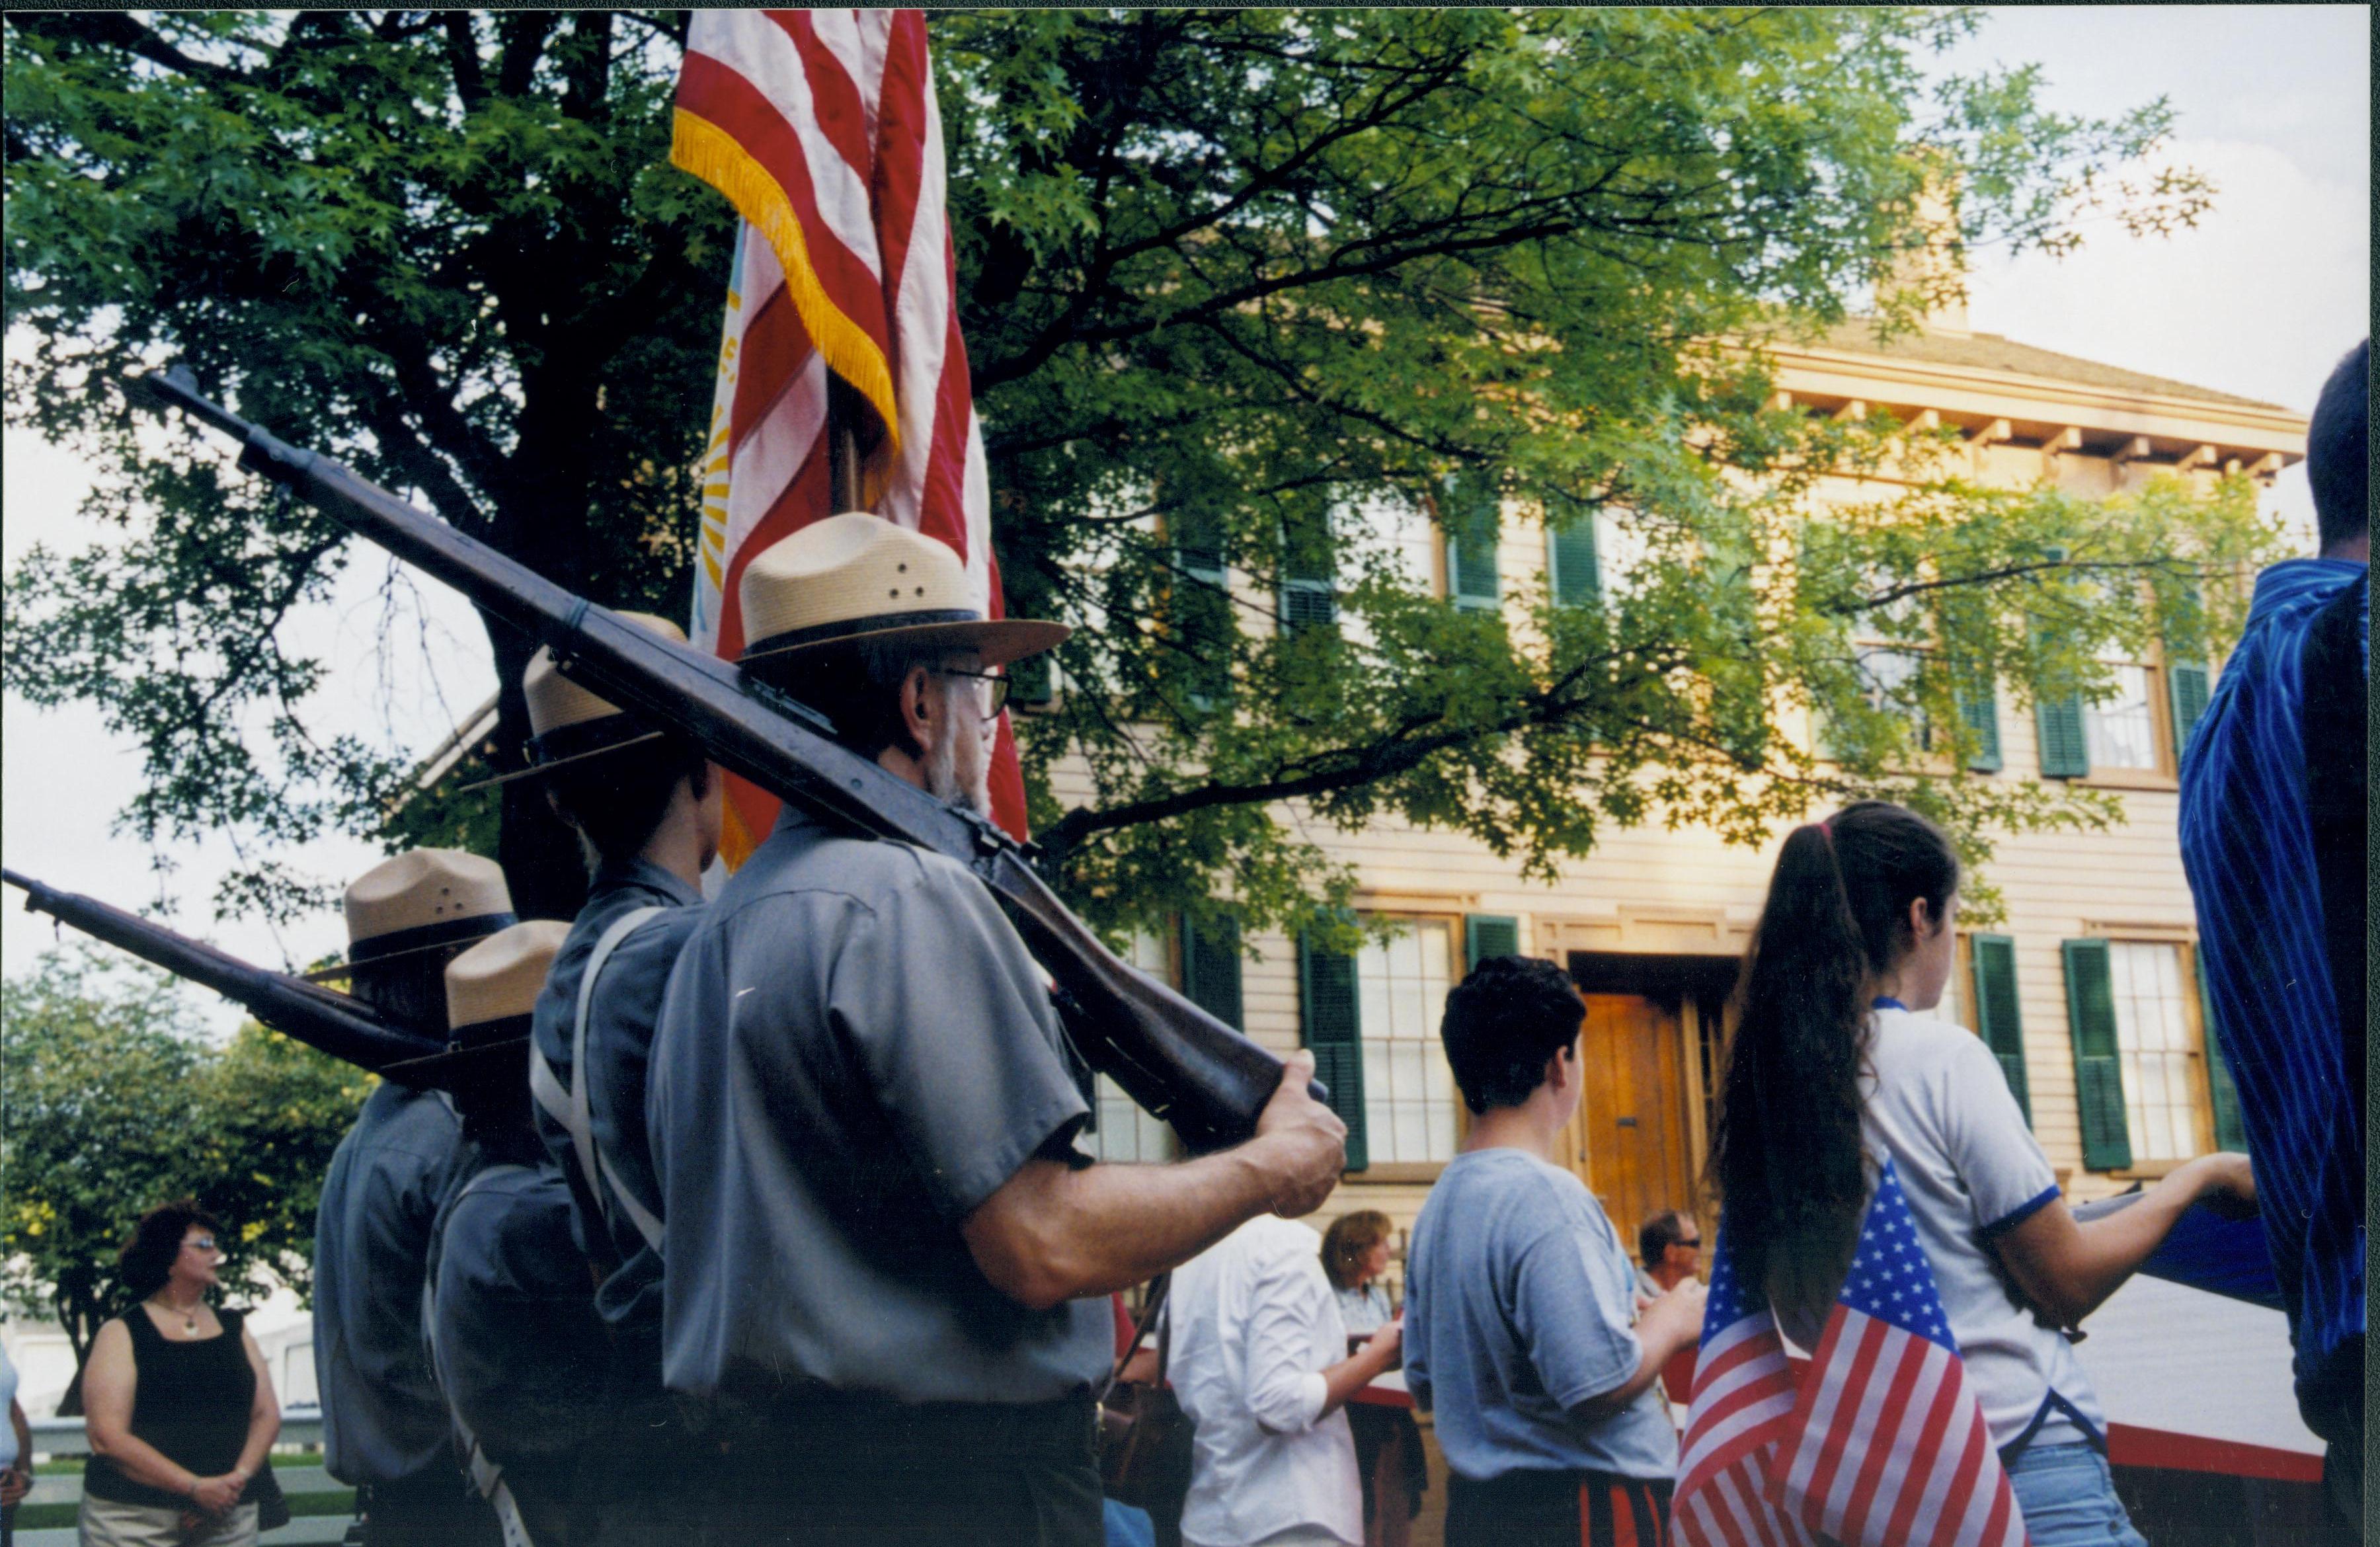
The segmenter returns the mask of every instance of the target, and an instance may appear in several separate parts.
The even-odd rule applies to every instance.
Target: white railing
[[[85,1456],[91,1451],[82,1417],[40,1419],[30,1421],[34,1455],[51,1459]],[[320,1445],[322,1442],[322,1421],[319,1407],[306,1407],[285,1410],[275,1448],[276,1452]]]

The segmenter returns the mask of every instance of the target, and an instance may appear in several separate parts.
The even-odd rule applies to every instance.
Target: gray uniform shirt
[[[820,1388],[908,1402],[1023,1403],[1052,1400],[1087,1388],[1104,1373],[1113,1330],[1104,1298],[1029,1311],[986,1281],[960,1236],[960,1222],[1038,1152],[1060,1153],[1088,1111],[1069,1073],[1044,979],[987,891],[957,863],[903,845],[836,836],[793,810],[728,883],[683,947],[669,985],[650,1067],[648,1116],[665,1208],[665,1382],[690,1397],[763,1406]]]
[[[448,1417],[421,1344],[420,1306],[434,1220],[469,1161],[458,1119],[445,1097],[383,1081],[367,1101],[358,1123],[339,1144],[325,1177],[318,1211],[314,1260],[314,1336],[325,1432],[325,1466],[341,1482],[388,1484],[452,1465]]]
[[[595,1431],[603,1393],[608,1338],[594,1308],[590,1280],[573,1243],[571,1198],[562,1175],[552,1166],[498,1163],[480,1169],[455,1190],[439,1215],[433,1258],[432,1328],[446,1399],[490,1458],[512,1473],[534,1475],[548,1492],[566,1485],[579,1446]]]
[[[603,866],[551,968],[534,1011],[532,1032],[536,1047],[565,1090],[572,1077],[575,1026],[584,972],[596,944],[618,920],[641,907],[665,908],[621,941],[605,964],[589,1011],[587,1037],[589,1124],[597,1149],[610,1164],[612,1176],[584,1177],[568,1127],[540,1105],[534,1110],[539,1135],[570,1187],[575,1231],[583,1251],[606,1275],[596,1301],[605,1320],[648,1346],[658,1346],[662,1315],[662,1265],[613,1190],[613,1177],[642,1208],[657,1215],[662,1207],[651,1163],[645,1109],[649,1057],[667,980],[682,944],[700,918],[700,894],[672,873],[645,860]]]

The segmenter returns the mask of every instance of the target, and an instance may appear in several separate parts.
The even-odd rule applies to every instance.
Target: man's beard
[[[981,735],[973,725],[962,724],[962,715],[946,713],[926,761],[927,788],[936,798],[971,810],[988,818],[991,813],[988,787],[988,756],[978,755],[970,779],[963,779],[959,768],[959,737]]]

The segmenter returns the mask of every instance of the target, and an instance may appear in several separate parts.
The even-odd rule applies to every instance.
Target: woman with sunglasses
[[[280,1414],[261,1352],[237,1311],[209,1306],[208,1290],[219,1287],[221,1224],[187,1199],[148,1212],[119,1252],[119,1278],[133,1302],[123,1315],[102,1325],[84,1370],[82,1385],[90,1445],[79,1525],[80,1547],[249,1547],[257,1539],[259,1512],[252,1488],[279,1430]]]

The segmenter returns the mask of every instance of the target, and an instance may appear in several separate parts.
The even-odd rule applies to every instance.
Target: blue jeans
[[[2132,1526],[2116,1492],[2107,1462],[2090,1445],[2078,1443],[2029,1446],[2008,1469],[2014,1494],[2033,1547],[2148,1547],[2145,1540]]]

